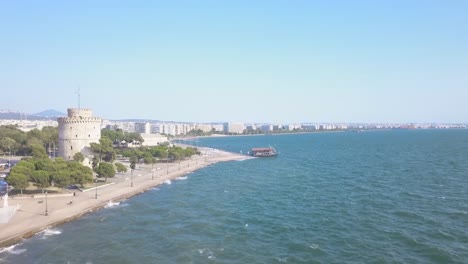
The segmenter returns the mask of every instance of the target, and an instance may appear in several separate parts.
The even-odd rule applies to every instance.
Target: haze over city
[[[135,118],[200,122],[230,121],[259,122],[468,122],[468,74],[468,3],[463,1],[393,1],[389,2],[355,1],[312,1],[255,1],[149,2],[143,1],[123,3],[112,1],[67,2],[49,1],[45,2],[0,2],[0,33],[3,39],[0,43],[0,84],[3,99],[1,107],[31,113],[51,108],[65,112],[66,108],[78,106],[77,89],[81,90],[81,106],[93,108],[97,116],[109,119]]]

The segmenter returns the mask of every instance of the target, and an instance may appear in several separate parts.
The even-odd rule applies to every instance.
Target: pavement
[[[141,193],[158,185],[169,179],[173,179],[215,163],[227,161],[248,159],[248,156],[226,152],[210,148],[199,148],[202,154],[189,160],[184,161],[179,164],[178,162],[166,164],[162,163],[158,163],[153,166],[149,165],[140,165],[133,172],[133,176],[130,171],[124,174],[117,174],[115,178],[109,178],[110,184],[97,188],[97,200],[96,197],[96,188],[91,188],[83,192],[78,190],[73,193],[62,195],[39,195],[35,195],[34,198],[22,198],[10,196],[8,200],[9,207],[16,207],[16,214],[6,223],[0,224],[0,247],[4,247],[17,243],[22,239],[29,237],[51,226],[59,225],[65,222],[70,221],[92,211],[102,208],[110,202],[116,202],[132,196]],[[0,201],[0,206],[4,203]]]

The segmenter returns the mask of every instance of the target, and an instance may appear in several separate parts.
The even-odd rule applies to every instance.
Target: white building
[[[244,124],[242,123],[225,123],[224,126],[224,132],[227,133],[236,133],[238,134],[243,133],[244,129]]]
[[[142,145],[145,146],[156,146],[161,144],[162,143],[168,142],[168,138],[167,137],[160,134],[140,134],[143,139],[143,141]]]
[[[101,126],[102,120],[98,117],[92,117],[92,109],[77,109],[71,108],[67,109],[68,117],[58,117],[59,143],[59,156],[67,160],[72,160],[74,155],[79,152],[83,153],[86,159],[92,154],[89,145],[92,143],[98,143],[101,136]],[[85,164],[88,164],[89,160],[85,160]]]

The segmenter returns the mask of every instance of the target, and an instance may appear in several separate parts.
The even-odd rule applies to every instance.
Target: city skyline
[[[49,108],[65,111],[69,107],[78,107],[77,89],[81,90],[81,106],[93,108],[96,115],[108,119],[137,118],[193,122],[296,123],[322,122],[343,123],[468,123],[468,106],[465,102],[468,97],[468,18],[465,14],[468,3],[427,1],[379,3],[370,1],[344,2],[292,2],[268,1],[222,3],[213,1],[193,2],[148,3],[144,2],[116,3],[111,1],[68,3],[50,1],[46,3],[0,3],[0,22],[5,25],[0,31],[5,40],[0,45],[0,56],[3,62],[0,66],[0,88],[9,95],[2,100],[2,108],[34,113]]]

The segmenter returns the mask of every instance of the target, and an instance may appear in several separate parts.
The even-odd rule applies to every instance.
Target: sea
[[[105,208],[68,223],[48,229],[15,245],[0,249],[0,263],[244,263],[248,264],[261,263],[468,263],[468,130],[390,130],[384,131],[345,132],[205,138],[187,142],[193,145],[244,153],[254,147],[273,146],[280,152],[279,156],[218,163],[171,181],[124,201],[111,203]]]

